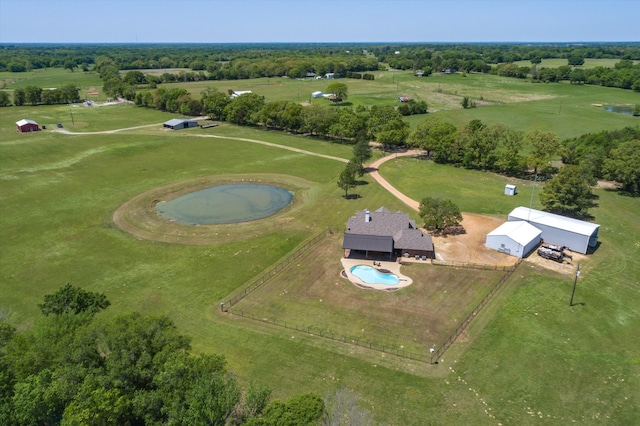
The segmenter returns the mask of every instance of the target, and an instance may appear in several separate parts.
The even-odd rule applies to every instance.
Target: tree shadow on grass
[[[344,198],[348,200],[363,198],[358,194],[349,194],[345,197]]]

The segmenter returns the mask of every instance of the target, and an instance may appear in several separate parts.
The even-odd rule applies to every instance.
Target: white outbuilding
[[[504,223],[486,235],[486,241],[485,245],[489,248],[520,258],[524,257],[533,250],[540,243],[542,231],[524,221],[515,221]]]
[[[559,215],[524,207],[516,207],[508,216],[508,221],[525,221],[537,228],[542,232],[541,237],[544,242],[550,244],[560,246],[564,246],[570,250],[581,253],[586,254],[590,247],[597,247],[598,233],[600,225]]]
[[[507,184],[506,186],[505,184],[505,190],[504,194],[509,196],[513,196],[516,195],[516,185],[511,184]]]
[[[316,92],[312,92],[312,94],[311,94],[313,98],[319,98],[323,96],[325,94],[321,91],[314,91]]]
[[[178,130],[187,128],[198,127],[197,121],[190,119],[172,119],[163,123],[163,127],[174,130]]]

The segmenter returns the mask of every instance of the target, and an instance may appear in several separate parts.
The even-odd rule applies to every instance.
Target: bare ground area
[[[437,259],[442,260],[469,263],[484,264],[500,266],[507,266],[514,265],[517,261],[516,257],[507,255],[485,247],[486,237],[487,234],[502,224],[504,220],[486,216],[467,213],[463,213],[463,220],[461,224],[465,231],[463,234],[443,236],[440,237],[432,236],[435,251]]]

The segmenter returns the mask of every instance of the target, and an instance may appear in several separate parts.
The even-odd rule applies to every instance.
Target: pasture
[[[598,206],[590,211],[601,226],[599,249],[583,263],[573,308],[568,305],[573,279],[525,261],[436,366],[432,366],[350,346],[220,312],[218,303],[327,227],[339,231],[356,209],[386,207],[392,211],[408,209],[368,177],[353,191],[362,197],[346,201],[335,182],[345,163],[241,139],[260,140],[345,159],[351,157],[351,146],[235,126],[168,132],[158,125],[174,115],[123,105],[72,110],[74,125],[67,105],[3,109],[0,118],[0,198],[3,206],[0,269],[0,307],[10,312],[9,320],[21,328],[28,327],[39,313],[37,303],[66,283],[105,293],[113,305],[101,315],[108,317],[133,311],[151,315],[168,315],[191,340],[195,351],[225,354],[232,370],[244,381],[256,381],[270,385],[278,399],[306,391],[325,395],[343,386],[352,389],[379,421],[394,425],[453,424],[637,424],[640,420],[640,345],[636,336],[640,325],[640,199],[596,188]],[[116,227],[111,218],[116,209],[131,198],[157,187],[204,176],[282,174],[307,182],[311,189],[303,207],[291,211],[276,227],[266,219],[259,235],[202,246],[165,243],[138,238]],[[633,103],[638,94],[615,89],[584,86],[534,84],[488,76],[443,76],[418,80],[409,74],[381,72],[371,87],[347,80],[354,104],[367,101],[395,104],[395,96],[416,85],[427,101],[439,88],[452,99],[495,83],[496,103],[470,110],[439,111],[437,115],[461,125],[477,117],[488,123],[501,121],[515,128],[553,130],[563,137],[636,124],[633,118],[600,111],[590,103]],[[425,303],[446,302],[443,292],[414,284],[406,290],[388,294],[358,291],[338,277],[340,249],[331,244],[319,258],[284,272],[277,284],[243,301],[262,314],[338,330],[345,334],[413,332],[390,343],[424,349],[429,343],[421,325],[427,318]],[[392,184],[416,200],[428,195],[453,198],[464,211],[500,216],[516,205],[528,205],[531,182],[518,182],[520,196],[503,197],[505,178],[486,173],[440,166],[426,161],[400,158],[385,164],[380,171]],[[64,122],[66,130],[93,131],[149,125],[153,126],[110,134],[66,135],[49,130],[25,135],[15,132],[15,121],[27,117],[44,124]],[[406,273],[426,281],[454,284],[471,306],[483,289],[471,290],[465,276],[432,278],[427,266],[408,266]],[[295,101],[297,92],[323,90],[328,83],[280,79],[271,93]],[[364,306],[382,307],[369,323],[355,315]],[[221,91],[233,83],[235,90],[253,90],[251,80],[219,83]],[[398,311],[398,305],[421,314],[416,316],[397,315],[395,324],[381,323]],[[275,84],[274,79],[256,82],[256,93]],[[516,102],[515,94],[532,98]],[[327,311],[325,298],[336,308]]]
[[[567,82],[557,83],[536,83],[523,79],[517,79],[485,74],[447,74],[436,73],[429,77],[418,78],[408,71],[379,71],[374,73],[376,80],[372,81],[349,79],[340,79],[348,86],[349,94],[346,105],[398,105],[397,98],[403,96],[426,101],[430,112],[437,112],[439,117],[460,127],[475,119],[479,119],[488,124],[500,122],[526,132],[536,129],[555,132],[562,138],[574,137],[585,133],[616,129],[637,125],[637,119],[629,115],[606,112],[601,105],[635,105],[638,101],[638,94],[631,91],[597,86],[572,85]],[[165,87],[181,87],[186,89],[197,99],[206,87],[213,87],[224,93],[230,90],[250,90],[254,93],[264,96],[267,101],[281,100],[325,104],[331,104],[327,99],[310,97],[313,91],[325,91],[331,81],[308,79],[300,80],[284,78],[262,78],[255,79],[228,81],[208,81],[166,84]],[[478,108],[462,109],[461,102],[465,96],[476,101]],[[426,118],[425,114],[407,117],[408,122],[413,125]]]

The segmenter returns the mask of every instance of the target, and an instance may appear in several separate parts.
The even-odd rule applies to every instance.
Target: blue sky
[[[499,42],[640,41],[640,0],[313,0],[108,0],[0,0],[0,43],[33,42],[72,43],[127,43],[198,42],[202,43],[231,42]]]

